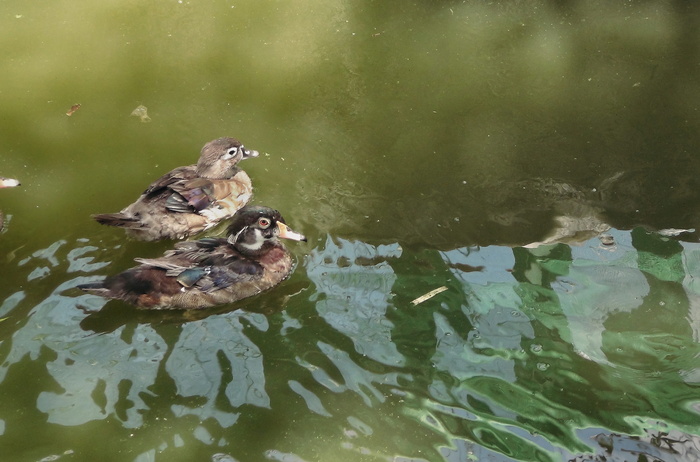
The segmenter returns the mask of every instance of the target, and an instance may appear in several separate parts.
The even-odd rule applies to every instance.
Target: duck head
[[[257,256],[265,254],[272,248],[282,246],[277,239],[281,238],[298,241],[306,241],[306,237],[294,231],[287,225],[279,212],[268,207],[260,206],[245,206],[237,212],[228,228],[228,242],[241,253],[248,256]]]
[[[231,178],[235,173],[237,169],[236,165],[240,160],[259,156],[258,151],[246,149],[239,141],[233,138],[224,137],[209,142],[202,148],[199,160],[197,164],[197,171],[200,176],[212,179],[224,179]]]

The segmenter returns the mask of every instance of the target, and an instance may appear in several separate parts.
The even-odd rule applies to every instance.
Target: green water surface
[[[700,5],[676,1],[407,1],[181,1],[33,2],[10,0],[0,4],[0,175],[20,179],[21,187],[0,191],[5,227],[0,237],[0,456],[1,461],[472,461],[643,460],[696,460],[700,425],[700,211]],[[235,136],[262,155],[241,164],[254,181],[254,203],[276,207],[310,242],[287,244],[299,263],[292,277],[274,290],[236,304],[199,312],[151,313],[80,292],[75,285],[131,267],[134,257],[156,257],[174,244],[132,242],[119,230],[98,225],[89,215],[121,210],[157,177],[174,167],[194,163],[203,143],[222,136]],[[440,287],[443,291],[419,304],[412,301]],[[139,106],[147,108],[148,118],[130,114]]]

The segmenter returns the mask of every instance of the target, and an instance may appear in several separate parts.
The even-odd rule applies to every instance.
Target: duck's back
[[[161,303],[169,308],[184,308],[195,309],[231,303],[259,294],[276,286],[289,276],[293,267],[293,261],[290,254],[282,247],[276,247],[258,262],[263,271],[253,274],[240,274],[234,275],[230,283],[219,289],[211,290],[202,290],[203,288],[196,286],[185,290],[181,290],[163,299]]]
[[[244,171],[240,170],[230,179],[212,179],[202,178],[197,175],[195,164],[173,170],[156,181],[146,189],[139,199],[118,213],[94,215],[95,220],[103,224],[125,228],[129,235],[139,240],[182,239],[205,230],[215,225],[221,220],[230,217],[252,198],[252,186],[250,178]]]

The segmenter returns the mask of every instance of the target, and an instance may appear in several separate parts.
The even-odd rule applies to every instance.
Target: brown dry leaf
[[[81,105],[79,102],[78,104],[74,104],[66,113],[67,116],[71,116],[74,113],[79,109],[80,109]]]

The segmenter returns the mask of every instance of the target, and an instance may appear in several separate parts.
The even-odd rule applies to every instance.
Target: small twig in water
[[[438,294],[447,290],[447,286],[442,286],[440,287],[435,289],[415,299],[411,302],[414,306],[424,302],[425,301],[433,297]]]

